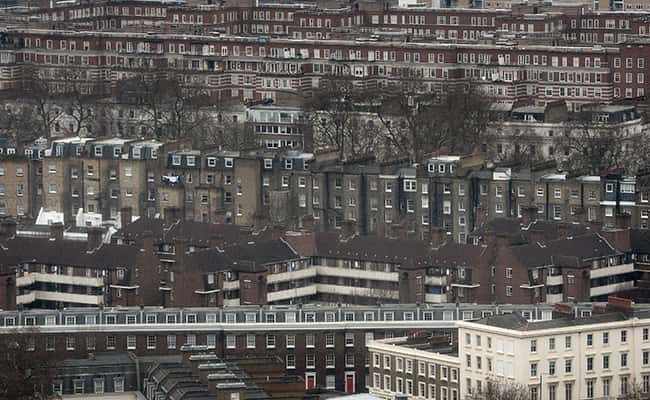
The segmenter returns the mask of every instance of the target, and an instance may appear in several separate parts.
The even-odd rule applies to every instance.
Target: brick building
[[[452,302],[537,304],[564,301],[597,301],[618,293],[642,292],[648,278],[637,263],[642,263],[647,252],[643,244],[643,230],[609,228],[601,230],[584,225],[537,221],[524,225],[515,219],[497,218],[471,235],[469,244],[459,244],[448,241],[437,244],[401,236],[392,239],[356,235],[349,224],[344,225],[341,234],[324,232],[258,232],[241,229],[233,225],[190,222],[171,218],[173,210],[167,209],[168,220],[140,218],[112,236],[113,244],[102,243],[102,229],[88,227],[86,240],[71,236],[65,240],[63,224],[52,225],[50,238],[18,235],[12,221],[5,221],[2,261],[4,281],[0,295],[9,309],[20,303],[24,307],[148,305],[191,307],[280,304],[319,302],[355,304],[396,303],[441,303]],[[128,220],[128,209],[122,215]]]
[[[414,330],[427,330],[437,334],[455,338],[454,320],[479,318],[489,315],[518,311],[527,315],[532,319],[549,319],[553,310],[551,306],[444,305],[440,306],[416,305],[347,306],[307,305],[299,306],[271,307],[185,308],[134,307],[45,310],[0,311],[0,334],[23,327],[30,327],[34,354],[52,352],[68,359],[88,359],[89,353],[116,356],[128,351],[141,360],[141,367],[148,360],[166,356],[178,356],[184,347],[198,346],[201,353],[211,353],[225,362],[243,362],[248,358],[268,357],[282,360],[282,372],[302,378],[305,389],[315,388],[334,389],[343,392],[365,392],[371,360],[365,346],[372,340],[403,336]],[[83,365],[83,361],[77,361],[61,371],[67,373],[74,371],[74,365]],[[591,314],[592,305],[579,305],[580,312]],[[86,380],[84,392],[89,393],[94,382]],[[64,379],[64,389],[74,384],[74,379]],[[125,378],[125,388],[132,387],[133,381]],[[109,379],[105,384],[106,392],[112,386]],[[141,373],[146,374],[147,368],[141,368]]]
[[[35,29],[9,29],[3,51],[6,77],[0,84],[9,89],[31,73],[32,68],[68,68],[72,63],[88,71],[84,83],[90,87],[100,79],[111,85],[128,71],[134,72],[150,66],[183,70],[189,85],[208,90],[215,95],[245,99],[276,99],[282,95],[308,93],[327,75],[349,76],[368,87],[383,86],[401,80],[403,68],[415,71],[428,89],[440,92],[446,84],[472,79],[496,100],[509,103],[524,98],[534,98],[542,104],[564,99],[572,109],[589,102],[609,102],[619,98],[641,98],[647,91],[648,80],[644,77],[648,46],[643,36],[649,27],[643,16],[635,12],[617,14],[578,12],[560,14],[543,8],[527,12],[460,9],[395,9],[364,11],[353,7],[332,13],[316,8],[273,7],[243,8],[148,6],[134,2],[125,2],[122,6],[102,5],[91,7],[77,6],[47,14],[37,14],[46,24],[53,20],[65,27],[83,26],[84,32]],[[409,36],[409,41],[369,40],[354,41],[354,37],[368,36],[387,28],[397,28]],[[119,31],[134,21],[134,17],[153,31],[149,34]],[[194,35],[191,41],[186,38],[189,29]],[[208,33],[223,31],[219,36]]]

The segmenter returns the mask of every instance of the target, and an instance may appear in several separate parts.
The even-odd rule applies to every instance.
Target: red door
[[[310,375],[308,376],[307,377],[307,389],[313,389],[315,386],[315,376],[311,375]]]
[[[345,388],[346,393],[354,393],[354,376],[352,375],[346,375],[346,390]]]

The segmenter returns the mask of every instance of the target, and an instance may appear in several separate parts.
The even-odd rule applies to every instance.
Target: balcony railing
[[[18,287],[22,287],[29,286],[37,282],[52,283],[80,286],[100,287],[104,286],[103,278],[98,278],[78,276],[58,274],[54,274],[32,272],[22,275],[15,280]]]
[[[55,292],[34,290],[19,296],[17,296],[17,304],[27,304],[37,300],[58,302],[67,303],[72,303],[89,305],[98,306],[103,304],[103,296],[99,295],[91,295],[71,293],[61,292]]]

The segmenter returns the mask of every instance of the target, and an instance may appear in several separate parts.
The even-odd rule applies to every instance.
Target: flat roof
[[[109,138],[105,139],[95,140],[92,144],[111,145],[122,145],[126,143],[131,141],[131,139],[117,138]]]

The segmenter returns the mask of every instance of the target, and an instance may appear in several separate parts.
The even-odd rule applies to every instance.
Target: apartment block
[[[521,385],[529,391],[531,397],[541,399],[566,398],[586,399],[625,395],[633,390],[633,385],[638,385],[642,393],[650,392],[650,376],[647,372],[647,348],[648,318],[643,312],[637,312],[622,303],[626,301],[613,299],[609,303],[616,302],[617,306],[587,318],[576,318],[570,306],[567,311],[570,315],[549,321],[531,322],[516,314],[490,317],[474,322],[459,322],[459,352],[462,396],[484,388],[486,378],[496,380],[504,379]]]

